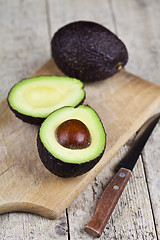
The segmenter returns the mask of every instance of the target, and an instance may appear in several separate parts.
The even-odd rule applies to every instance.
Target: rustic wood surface
[[[38,128],[39,127],[25,123],[16,117],[10,109],[5,98],[0,104],[0,159],[1,163],[0,182],[1,189],[0,196],[0,214],[15,211],[21,211],[35,213],[50,219],[54,219],[60,216],[62,213],[79,194],[97,175],[102,169],[125,143],[129,140],[154,111],[160,106],[160,86],[156,85],[125,71],[121,71],[111,78],[103,81],[95,82],[91,84],[85,84],[86,95],[85,103],[93,107],[98,113],[103,123],[107,136],[107,147],[102,158],[95,167],[84,175],[74,178],[60,178],[50,173],[43,165],[39,158],[36,143]],[[33,76],[50,75],[64,75],[57,67],[52,59],[46,62]],[[110,201],[114,200],[111,197]],[[128,104],[126,107],[126,101]]]
[[[160,1],[152,0],[122,0],[120,3],[115,0],[87,0],[83,2],[76,0],[58,0],[34,1],[28,0],[22,1],[0,0],[0,7],[0,100],[6,97],[9,90],[17,81],[30,75],[50,58],[50,41],[51,37],[56,30],[63,25],[69,22],[81,19],[86,20],[92,20],[101,23],[117,34],[125,43],[128,49],[130,58],[125,70],[131,72],[154,83],[160,84],[160,72],[159,68],[160,50],[160,33],[159,29],[160,15]],[[160,125],[157,125],[146,146],[135,168],[132,176],[121,198],[100,239],[139,239],[160,239],[160,163],[159,159],[160,149],[159,141],[160,133]],[[59,218],[52,221],[36,215],[23,213],[13,213],[0,215],[0,239],[71,239],[94,239],[82,230],[85,223],[89,221],[95,208],[97,200],[105,187],[113,175],[113,168],[127,150],[131,139],[117,154],[95,179],[79,196]]]

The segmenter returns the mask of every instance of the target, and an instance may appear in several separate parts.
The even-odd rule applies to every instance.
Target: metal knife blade
[[[128,152],[127,153],[119,163],[117,167],[116,166],[116,170],[118,170],[123,167],[128,169],[133,170],[134,167],[147,141],[153,130],[160,118],[160,113],[158,113],[147,120],[142,126],[139,130]]]
[[[153,130],[160,118],[160,113],[158,113],[146,121],[139,130],[130,148],[130,149],[120,162],[116,168],[118,171],[106,188],[102,194],[100,198],[96,207],[95,212],[93,216],[89,222],[85,225],[84,230],[88,233],[94,237],[100,237],[113,211],[126,185],[131,175],[131,171],[132,171],[147,141]]]

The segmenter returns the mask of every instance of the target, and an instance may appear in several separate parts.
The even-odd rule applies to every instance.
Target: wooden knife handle
[[[123,168],[121,168],[116,174],[106,188],[100,198],[96,207],[95,213],[94,214],[90,221],[85,225],[84,229],[86,232],[94,237],[100,237],[112,213],[124,189],[131,175],[131,171],[127,169]]]

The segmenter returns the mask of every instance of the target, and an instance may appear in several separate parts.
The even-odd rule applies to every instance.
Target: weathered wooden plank
[[[148,193],[147,186],[144,181],[145,177],[143,169],[143,165],[141,159],[139,159],[132,176],[117,205],[100,239],[121,239],[126,240],[145,239],[150,240],[157,239],[155,231],[153,222],[152,215]],[[114,157],[113,162],[107,165],[91,184],[88,187],[73,203],[69,208],[70,231],[71,239],[76,239],[78,235],[79,239],[94,239],[83,231],[84,224],[88,222],[94,211],[97,201],[100,196],[102,191],[109,181],[109,179],[113,174],[113,166],[118,162],[121,157],[125,152],[126,148],[122,148],[118,155]],[[75,223],[77,218],[79,219],[79,224]],[[79,216],[81,216],[81,220],[80,222]]]
[[[46,8],[44,0],[38,0],[34,1],[30,0],[24,1],[18,0],[14,1],[8,0],[0,1],[0,42],[1,40],[0,49],[0,100],[6,97],[9,90],[13,85],[15,83],[21,79],[27,77],[34,72],[50,58],[50,41],[48,35],[48,29],[46,17]],[[51,221],[45,218],[31,214],[23,213],[12,213],[10,214],[6,214],[0,215],[0,239],[6,239],[10,240],[19,239],[37,239],[41,240],[48,239],[68,239],[68,230],[67,221],[65,213],[55,221]]]
[[[0,53],[1,59],[1,71],[0,75],[3,80],[4,87],[0,89],[0,98],[2,99],[7,93],[9,88],[19,79],[26,77],[30,74],[47,60],[49,55],[49,45],[46,39],[47,33],[45,7],[44,2],[36,1],[7,1],[0,2],[0,7],[1,11],[0,15],[2,19],[0,31],[2,32],[1,36],[1,40],[9,46],[1,45]],[[155,1],[131,1],[123,0],[120,5],[115,1],[111,1],[117,24],[118,34],[125,42],[130,51],[130,60],[126,69],[159,84],[158,72],[159,50],[158,44],[159,34],[157,28],[159,16],[158,13],[160,4]],[[68,22],[75,20],[84,19],[97,21],[114,30],[114,23],[110,17],[111,11],[107,1],[85,1],[83,4],[79,1],[64,1],[49,1],[49,5],[51,21],[51,32],[50,36],[60,27]],[[2,235],[2,239],[8,237],[8,239],[46,239],[63,239],[61,235],[57,235],[55,229],[60,229],[59,225],[63,227],[62,219],[56,228],[53,222],[28,214],[6,214],[1,216]],[[87,212],[89,207],[93,210],[97,199],[102,191],[101,185],[108,182],[109,178],[113,175],[113,166],[109,164],[100,175],[103,180],[96,179],[79,197],[69,208],[69,215],[71,234],[71,239],[89,239],[88,235],[83,235],[83,224],[89,220],[90,216]],[[113,218],[106,229],[105,234],[102,238],[106,235],[108,239],[136,239],[132,236],[141,236],[138,239],[156,239],[154,229],[152,230],[153,225],[146,220],[141,224],[142,218],[139,218],[138,224],[134,223],[134,228],[133,233],[128,226],[122,225],[122,221],[117,222],[116,217],[123,217],[118,214],[121,210],[118,210],[117,216],[114,212]],[[138,170],[140,167],[140,174],[135,168],[135,173],[142,181],[146,194],[146,188],[142,164],[138,164]],[[147,235],[142,235],[142,231],[138,230],[139,225],[141,228],[146,227],[146,233],[148,229],[151,233]],[[140,208],[142,208],[142,216],[146,216],[150,217],[151,212],[149,204],[149,216],[143,211],[144,207],[141,200]],[[122,203],[116,207],[122,210],[121,205],[125,204],[125,197],[122,196]],[[124,149],[112,163],[113,164],[123,155]],[[81,201],[87,201],[83,204],[82,209],[86,207],[84,213],[81,212]],[[126,211],[126,222],[130,221],[128,211]],[[159,206],[155,197],[154,207]],[[21,229],[21,235],[17,236],[18,230]],[[155,173],[155,168],[152,174],[151,180]],[[149,188],[152,192],[157,188]],[[133,203],[135,196],[131,194]],[[149,13],[148,17],[142,11]],[[11,19],[11,24],[9,24],[7,19]],[[152,157],[155,149],[153,146],[152,153]],[[157,213],[157,226],[159,218]],[[143,37],[147,34],[147,40]],[[150,166],[149,170],[146,174],[150,174]],[[142,6],[140,11],[139,2]],[[131,181],[132,186],[136,186]],[[142,198],[144,194],[139,194]],[[149,203],[147,195],[147,205]],[[138,206],[134,202],[133,206]],[[126,235],[122,235],[124,230]],[[42,230],[41,225],[45,226]],[[139,22],[144,24],[140,26]],[[145,59],[142,54],[145,53]],[[66,233],[63,238],[66,239]],[[127,235],[128,238],[122,237]],[[143,38],[143,42],[139,40]],[[82,197],[85,193],[86,197]],[[65,230],[66,228],[66,220],[65,222]],[[108,168],[112,169],[109,172]],[[150,180],[151,184],[154,182]],[[97,193],[93,194],[95,190]],[[85,218],[81,217],[85,215]]]
[[[112,0],[113,7],[116,18],[116,22],[118,26],[124,26],[118,28],[119,37],[120,36],[124,39],[129,50],[130,59],[126,67],[127,71],[133,72],[140,76],[160,85],[160,72],[159,68],[160,50],[160,44],[159,40],[160,36],[159,26],[160,18],[160,2],[155,0],[151,1],[148,0],[144,1],[143,0],[137,1],[123,1],[117,7],[117,1]],[[154,219],[156,226],[157,235],[160,239],[160,191],[159,184],[160,174],[158,169],[160,169],[159,152],[159,141],[160,133],[159,126],[157,126],[148,143],[143,154],[143,159],[146,175],[148,187],[150,194],[150,198],[152,206],[152,210],[154,215]]]
[[[62,0],[57,1],[53,0],[48,0],[49,17],[50,21],[51,31],[51,36],[61,27],[66,24],[75,21],[83,20],[90,21],[94,21],[99,22],[99,23],[109,27],[112,32],[114,29],[114,25],[112,21],[111,14],[108,1],[102,0],[89,0],[81,2],[82,1],[76,0],[70,0],[66,1]]]
[[[132,210],[135,214],[131,217],[127,216],[128,207],[126,208],[126,212],[122,211],[121,205],[125,205],[126,202],[124,196],[121,201],[117,207],[119,209],[118,212],[121,212],[121,218],[118,217],[118,213],[114,214],[107,226],[102,239],[121,239],[130,239],[143,239],[147,236],[146,240],[147,239],[155,239],[156,237],[150,204],[143,170],[143,165],[139,162],[140,172],[137,172],[137,177],[134,179],[141,178],[141,185],[143,186],[145,194],[146,198],[146,204],[147,208],[145,209],[144,205],[140,199],[144,197],[144,193],[140,194],[137,198],[136,204],[134,200],[134,195],[133,191],[129,192],[126,190],[127,194],[131,195],[128,197],[134,201],[132,206]],[[92,11],[88,11],[91,5],[88,5],[89,1],[85,1],[85,4],[81,5],[78,1],[74,1],[67,2],[68,4],[67,8],[61,9],[61,4],[56,7],[63,18],[59,18],[55,25],[55,20],[52,14],[54,14],[55,10],[55,5],[52,0],[49,3],[50,8],[51,30],[52,34],[57,30],[56,28],[58,25],[58,28],[62,26],[67,22],[79,20],[79,19],[92,20],[103,24],[110,29],[115,32],[120,29],[124,27],[125,28],[125,24],[121,25],[117,24],[117,19],[114,13],[115,6],[111,2],[103,1],[99,1],[96,8],[92,9]],[[109,178],[113,175],[112,171],[108,172],[108,167],[106,167],[105,170],[100,173],[93,183],[89,185],[87,189],[79,196],[69,208],[68,212],[69,216],[70,234],[71,239],[80,239],[85,236],[86,239],[90,239],[83,230],[84,223],[91,217],[97,199],[102,190],[99,186],[103,186],[104,180],[107,176]],[[128,184],[128,189],[135,189],[135,180]],[[135,220],[135,216],[138,208],[142,215],[139,215],[138,224]],[[143,222],[141,218],[148,214],[148,220],[150,217],[150,221]],[[127,4],[127,1],[123,1],[122,5],[125,8]],[[120,12],[121,17],[124,22],[125,16]],[[125,36],[128,30],[125,29],[123,39],[125,39]],[[130,38],[125,41],[129,45],[131,38]],[[140,184],[138,184],[137,193],[139,192]],[[92,2],[92,6],[94,6],[96,2]],[[131,50],[134,51],[132,44],[131,46]],[[132,66],[132,71],[136,70]],[[126,227],[121,228],[121,224]],[[129,238],[130,234],[132,236]],[[117,10],[119,6],[118,4]],[[149,234],[147,235],[147,231]],[[152,235],[150,238],[150,234]],[[72,11],[70,10],[75,9]]]
[[[159,70],[160,48],[160,41],[159,43],[160,35],[159,27],[160,17],[160,2],[155,0],[152,1],[148,0],[138,0],[134,1],[134,0],[129,1],[123,0],[118,5],[116,0],[112,0],[113,11],[115,16],[118,33],[119,37],[123,39],[126,44],[127,48],[129,52],[129,60],[126,66],[126,70],[153,82],[159,84],[160,84]]]
[[[160,238],[160,163],[159,159],[160,153],[160,139],[159,141],[160,135],[160,122],[156,127],[153,134],[151,136],[143,152],[143,160],[145,168],[147,181],[148,187],[149,193],[150,191],[150,196],[152,204],[152,208],[154,215],[157,232],[157,234]]]
[[[66,221],[65,214],[63,214],[57,219],[52,221],[42,217],[36,215],[24,213],[12,213],[8,214],[4,214],[0,216],[0,239],[3,240],[7,239],[8,240],[36,240],[34,239],[41,240],[60,239],[64,240],[68,239],[68,226]]]
[[[102,239],[124,239],[156,239],[156,234],[154,226],[154,222],[153,218],[149,199],[148,194],[147,186],[145,182],[145,178],[142,161],[140,160],[134,172],[135,173],[126,190],[127,199],[131,199],[131,203],[127,203],[127,205],[131,210],[131,217],[128,212],[128,207],[124,212],[124,207],[126,203],[125,196],[124,198],[123,195],[121,200],[117,207],[117,212],[113,214],[111,219],[107,226]],[[113,2],[109,2],[112,4],[107,6],[109,15],[110,17],[112,14],[112,21],[109,21],[111,25],[107,24],[108,22],[108,13],[104,17],[102,13],[100,17],[93,20],[98,22],[102,22],[102,17],[107,22],[103,22],[103,24],[110,28],[111,30],[118,31],[119,36],[125,41],[127,46],[129,50],[130,58],[134,58],[132,57],[133,53],[135,62],[131,61],[129,70],[140,75],[138,71],[142,64],[143,43],[139,40],[139,37],[137,37],[137,42],[135,42],[133,36],[136,32],[131,31],[129,37],[128,34],[129,30],[133,28],[134,30],[138,24],[135,25],[135,21],[128,21],[129,15],[133,12],[134,15],[137,10],[138,6],[133,7],[134,4],[132,0],[131,6],[127,1],[123,1],[121,4],[117,4],[117,1]],[[106,169],[100,175],[100,179],[97,177],[95,181],[89,186],[69,208],[69,217],[70,231],[71,239],[79,238],[80,240],[84,235],[89,240],[89,236],[84,234],[83,227],[85,222],[90,219],[97,198],[102,190],[99,186],[103,185],[106,176],[111,177],[113,174],[113,172],[108,173]],[[141,38],[150,42],[150,38],[146,40],[145,38],[144,31],[146,27],[144,22],[143,28],[143,32]],[[135,54],[136,47],[139,44],[142,51],[140,55],[138,49]],[[147,57],[148,64],[150,62],[152,57],[149,55],[149,61]],[[150,77],[150,75],[145,75],[144,73],[143,77]],[[139,191],[143,187],[144,192]],[[149,53],[151,45],[147,50]],[[157,78],[155,81],[152,78],[153,82],[157,82]],[[142,201],[145,195],[145,202]],[[116,28],[112,28],[116,23]],[[96,11],[99,12],[98,7],[98,5]],[[135,198],[135,193],[137,194],[136,199]],[[77,6],[78,10],[81,7]],[[141,182],[137,181],[139,178]],[[78,218],[78,225],[76,219]],[[82,220],[78,217],[81,216]],[[147,221],[144,220],[146,217]],[[148,66],[148,71],[150,69]],[[134,194],[134,189],[136,190]],[[139,62],[136,60],[139,59]],[[128,9],[130,10],[128,13]]]
[[[8,90],[18,81],[29,76],[49,59],[50,55],[50,42],[48,37],[48,33],[46,19],[46,13],[45,4],[44,0],[37,1],[33,1],[29,0],[25,1],[18,0],[14,1],[7,0],[5,1],[0,1],[0,41],[1,41],[0,48],[0,79],[1,83],[0,92],[0,101],[7,96]]]

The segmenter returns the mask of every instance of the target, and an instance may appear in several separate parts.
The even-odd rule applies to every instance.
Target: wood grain
[[[96,207],[95,212],[90,221],[85,225],[84,230],[92,236],[95,237],[99,237],[101,236],[108,221],[123,191],[131,175],[131,171],[129,169],[121,168],[116,174],[106,188],[102,194],[98,202]]]
[[[29,76],[49,58],[50,52],[50,39],[53,33],[60,27],[68,22],[81,19],[93,20],[103,24],[111,30],[118,34],[121,39],[125,42],[129,51],[129,61],[126,67],[127,71],[131,72],[158,84],[160,84],[159,73],[159,67],[160,45],[159,38],[160,6],[159,1],[141,0],[136,1],[132,0],[128,1],[124,0],[120,4],[113,0],[108,1],[104,0],[87,0],[83,2],[76,0],[61,1],[50,0],[20,1],[2,0],[0,3],[0,30],[1,34],[0,41],[0,80],[1,84],[0,91],[0,101],[4,98],[13,84],[21,79]],[[158,211],[160,202],[159,193],[159,188],[155,176],[159,177],[159,124],[153,133],[145,149],[143,156],[143,160],[140,158],[133,175],[113,214],[112,218],[107,225],[101,239],[121,239],[126,240],[130,239],[149,240],[157,239],[160,235],[159,227],[160,220]],[[107,165],[70,206],[68,209],[68,215],[63,214],[60,218],[53,221],[31,214],[15,213],[0,215],[0,239],[37,239],[41,240],[48,239],[94,239],[87,236],[83,230],[84,223],[88,221],[92,215],[95,207],[96,201],[102,192],[105,186],[114,173],[113,169],[115,165],[128,149],[126,145]],[[157,227],[157,236],[155,231]]]
[[[96,20],[98,19],[100,23],[102,22],[105,26],[117,33],[121,39],[125,42],[129,51],[129,61],[126,67],[127,70],[140,76],[146,78],[155,83],[160,84],[159,71],[159,50],[160,45],[158,34],[159,36],[159,22],[160,18],[159,11],[160,6],[159,1],[152,1],[147,0],[135,1],[136,0],[127,1],[123,0],[120,4],[113,0],[104,2],[109,6],[104,5],[103,9],[106,13],[102,18],[103,14],[96,15],[103,4],[101,1],[96,6],[97,11],[94,14]],[[135,170],[135,175],[129,183],[129,187],[126,189],[127,193],[122,196],[121,200],[116,209],[111,221],[107,225],[103,235],[102,234],[101,239],[148,239],[157,239],[160,234],[159,230],[157,235],[155,228],[159,226],[160,220],[158,212],[160,202],[159,195],[159,189],[155,177],[158,173],[159,166],[158,153],[159,146],[158,141],[159,132],[155,130],[151,139],[153,139],[155,134],[158,137],[154,139],[154,145],[150,139],[148,151],[146,146],[147,154],[143,155],[143,160],[147,166],[147,177],[144,173],[145,169],[143,164],[140,159]],[[70,232],[71,239],[82,238],[84,235],[88,239],[92,239],[85,235],[83,229],[84,224],[90,219],[94,211],[95,203],[103,189],[103,185],[105,185],[114,174],[113,168],[116,163],[123,155],[127,149],[125,146],[115,159],[114,157],[111,162],[107,164],[107,166],[89,186],[69,208]],[[130,200],[126,202],[130,206],[125,209],[126,199],[128,196]],[[149,191],[151,191],[151,200],[148,196]],[[155,163],[157,164],[152,164],[152,155]],[[156,225],[154,225],[154,216],[156,220]],[[136,213],[139,208],[140,214]],[[142,188],[143,192],[138,190]],[[145,203],[143,200],[145,194]],[[78,217],[78,225],[76,220]],[[73,13],[70,13],[71,18]],[[79,216],[82,216],[80,221]],[[147,180],[149,176],[150,181]],[[141,219],[148,219],[145,221]],[[78,10],[80,8],[78,4]],[[155,190],[157,193],[155,196]],[[79,209],[77,214],[77,208]],[[136,221],[134,218],[136,215]]]
[[[48,171],[44,168],[39,158],[37,151],[36,142],[38,127],[27,124],[16,118],[7,105],[7,101],[3,101],[0,105],[0,125],[1,131],[0,135],[1,143],[1,160],[2,162],[0,182],[1,186],[0,212],[1,213],[13,211],[26,211],[36,213],[51,219],[58,217],[78,195],[84,188],[101,170],[105,165],[125,143],[138,129],[149,116],[160,104],[160,87],[159,87],[133,75],[122,71],[106,81],[101,81],[85,85],[85,89],[87,94],[86,103],[92,106],[98,113],[104,125],[107,135],[107,150],[101,160],[91,171],[79,177],[66,179],[59,178]],[[49,60],[35,75],[50,75],[61,74],[56,67],[53,60]],[[128,104],[126,107],[126,101]],[[137,107],[137,101],[139,104]]]
[[[150,197],[152,202],[152,206],[154,213],[155,222],[157,230],[157,235],[160,236],[160,223],[159,219],[160,213],[160,163],[159,159],[160,153],[160,144],[159,140],[160,128],[160,122],[158,127],[157,125],[154,131],[154,134],[152,134],[144,149],[143,154],[143,161],[145,168],[145,172],[148,185],[148,189],[150,193]],[[155,148],[156,150],[156,151],[154,150]]]
[[[143,0],[137,1],[123,1],[123,4],[117,5],[117,0],[112,0],[116,24],[118,28],[118,33],[121,38],[125,40],[126,43],[129,50],[130,59],[126,67],[127,71],[133,72],[140,76],[160,85],[160,71],[159,67],[160,49],[160,41],[159,43],[160,33],[158,25],[160,21],[160,2],[155,0],[151,1],[148,0],[144,1]],[[158,137],[159,128],[157,127],[149,141],[143,152],[142,158],[144,163],[143,167],[146,175],[146,179],[148,187],[153,215],[156,226],[157,232],[157,238],[160,238],[160,212],[157,210],[160,209],[160,190],[156,180],[160,178],[159,168],[160,170],[160,161],[158,160],[159,152],[159,137]]]
[[[48,36],[46,17],[45,2],[42,0],[32,2],[31,0],[23,1],[17,0],[13,2],[9,0],[5,1],[0,1],[0,12],[1,16],[0,21],[1,28],[0,49],[1,62],[0,71],[1,84],[0,91],[0,101],[2,101],[7,94],[9,89],[18,81],[27,77],[30,75],[47,61],[50,55],[50,40]],[[7,68],[7,74],[6,71],[6,66]]]
[[[0,101],[2,101],[7,95],[10,88],[18,81],[27,77],[33,73],[49,59],[50,55],[50,39],[48,33],[48,27],[46,9],[46,5],[44,0],[36,0],[34,1],[30,0],[24,1],[18,0],[14,1],[6,0],[2,0],[0,3],[0,73]],[[51,221],[43,217],[31,214],[15,213],[0,215],[0,239],[16,240],[23,239],[36,239],[40,240],[49,239],[68,239],[68,228],[66,214],[65,212],[55,221]]]

